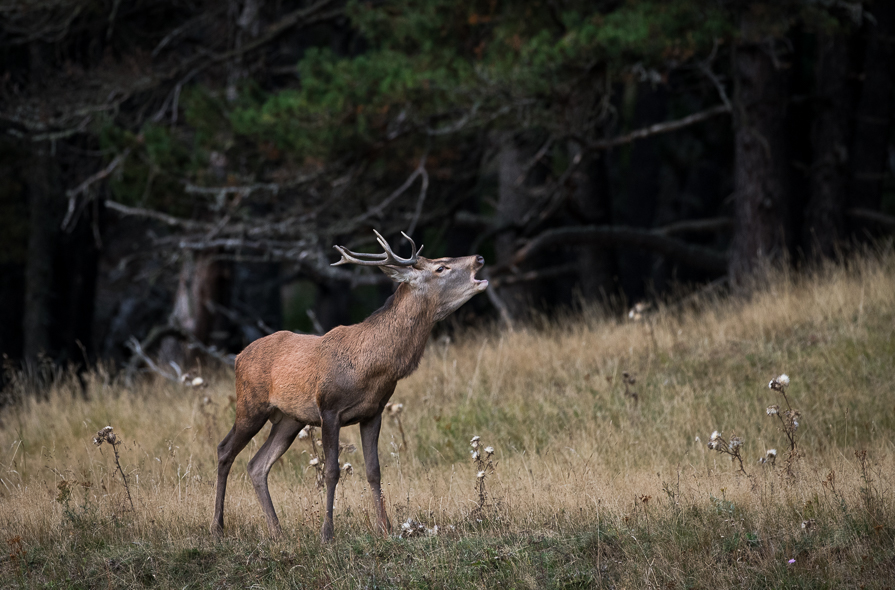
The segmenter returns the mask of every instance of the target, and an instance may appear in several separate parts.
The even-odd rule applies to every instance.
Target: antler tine
[[[355,264],[369,266],[378,266],[386,263],[385,254],[354,253],[341,246],[334,245],[334,248],[341,254],[341,259],[335,263],[332,263],[331,266],[336,266],[350,263]],[[366,257],[371,258],[367,261],[360,257]]]
[[[422,245],[418,252],[415,243],[407,234],[402,231],[401,234],[411,243],[412,253],[410,257],[405,259],[400,257],[395,254],[388,243],[378,231],[373,230],[377,237],[377,240],[384,250],[389,260],[388,264],[398,266],[411,266],[417,262],[418,256],[422,249]]]
[[[416,249],[414,241],[405,233],[402,231],[401,233],[407,240],[411,242],[412,248],[412,252],[416,250],[412,255],[413,259],[417,259],[422,250],[424,246],[421,244],[420,248],[417,250]]]
[[[374,230],[378,243],[383,247],[384,252],[379,254],[369,253],[355,253],[348,250],[342,246],[335,245],[334,247],[341,255],[341,259],[330,266],[335,266],[349,263],[366,266],[381,266],[385,265],[398,266],[411,266],[417,262],[419,254],[422,251],[423,245],[417,251],[414,241],[403,232],[401,232],[404,237],[411,242],[412,248],[412,253],[411,257],[405,259],[400,257],[395,254],[385,239],[378,231]]]

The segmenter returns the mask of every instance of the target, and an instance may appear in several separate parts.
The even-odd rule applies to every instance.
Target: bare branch
[[[214,224],[192,221],[179,218],[155,211],[147,209],[127,206],[108,199],[105,202],[105,206],[125,216],[135,216],[153,219],[160,221],[168,225],[182,228],[193,231],[197,230],[204,231],[209,231],[214,229]]]
[[[577,263],[571,263],[539,270],[535,270],[514,274],[499,277],[490,281],[490,286],[493,289],[512,284],[540,280],[560,276],[578,271],[581,266]]]
[[[723,104],[729,112],[732,112],[732,106],[723,84],[711,68],[710,64],[702,63],[699,68],[709,79],[715,86],[721,100]]]
[[[727,254],[700,246],[689,244],[683,241],[669,236],[660,231],[623,226],[579,226],[547,230],[532,240],[517,252],[509,264],[499,270],[506,272],[506,267],[512,268],[538,252],[554,246],[587,243],[595,243],[611,246],[623,245],[640,248],[660,254],[697,268],[717,272],[727,272]],[[499,272],[496,267],[492,272]]]
[[[211,300],[206,300],[205,307],[212,313],[216,313],[225,317],[234,324],[239,325],[250,325],[257,328],[266,335],[272,334],[276,331],[264,322],[261,318],[244,313],[217,303]]]
[[[236,186],[208,187],[202,187],[188,182],[184,184],[186,192],[190,194],[212,195],[217,196],[235,194],[247,195],[258,190],[268,190],[275,194],[279,193],[280,185],[276,183],[257,183],[248,185]]]
[[[168,380],[178,383],[180,382],[179,377],[161,369],[145,352],[140,342],[135,337],[131,336],[127,343],[127,347],[134,353],[135,357],[143,361],[152,371]]]
[[[723,104],[690,115],[676,120],[659,123],[633,131],[624,135],[609,139],[594,141],[590,141],[580,136],[573,134],[572,136],[582,144],[586,149],[594,151],[604,150],[655,135],[666,133],[678,130],[722,114],[731,112],[729,107]]]
[[[407,232],[408,235],[412,235],[419,220],[427,194],[429,183],[429,176],[424,166],[421,170],[422,182],[420,192],[413,218]]]
[[[846,214],[853,218],[875,223],[891,231],[895,231],[895,216],[890,216],[874,210],[859,208],[847,209]]]
[[[730,229],[734,226],[734,219],[726,217],[713,218],[696,220],[686,220],[673,223],[653,230],[657,233],[665,235],[676,235],[690,233],[713,233]]]
[[[469,112],[465,112],[462,117],[453,123],[443,128],[434,129],[427,127],[426,130],[427,135],[432,136],[437,136],[450,134],[460,130],[476,115],[480,105],[480,102],[475,102]]]
[[[712,69],[712,63],[717,55],[720,44],[720,40],[716,38],[713,42],[713,47],[709,56],[697,66],[703,74],[707,76],[714,85],[722,102],[731,113],[732,111],[732,106],[723,84]]]
[[[418,165],[414,171],[401,186],[390,194],[389,196],[376,206],[371,208],[364,213],[358,216],[349,222],[348,226],[352,228],[374,216],[379,217],[389,205],[406,191],[411,186],[418,176],[422,175],[425,171],[425,164],[428,153],[422,156]],[[424,182],[427,183],[428,175]]]
[[[78,195],[87,191],[89,187],[95,183],[108,177],[127,157],[130,154],[131,148],[127,148],[110,162],[105,168],[90,176],[75,188],[65,192],[68,199],[68,209],[61,226],[62,230],[67,230],[75,213]]]
[[[520,187],[524,182],[530,171],[546,154],[552,146],[555,141],[555,137],[551,135],[534,156],[523,166],[523,170],[517,178],[515,182],[515,187]]]
[[[488,285],[490,287],[484,290],[489,300],[498,312],[502,322],[504,325],[510,332],[514,331],[514,323],[511,315],[506,305],[499,296],[496,289],[492,286]],[[482,276],[491,282],[489,269],[486,269]]]
[[[316,312],[311,308],[306,309],[306,314],[309,319],[312,323],[313,328],[316,335],[322,335],[326,332],[322,326],[318,318]]]
[[[577,152],[569,165],[560,177],[556,181],[553,186],[549,191],[549,196],[546,200],[546,204],[540,212],[533,209],[522,219],[522,224],[529,231],[542,222],[550,217],[562,204],[565,199],[568,195],[567,191],[563,190],[571,176],[583,160],[583,152]]]
[[[326,5],[331,4],[333,0],[320,0],[311,6],[293,11],[268,27],[266,31],[256,39],[238,48],[213,56],[213,61],[218,62],[225,61],[256,49],[268,43],[291,28],[300,25],[308,25],[338,17],[344,14],[344,8],[336,8],[326,12],[320,12]]]

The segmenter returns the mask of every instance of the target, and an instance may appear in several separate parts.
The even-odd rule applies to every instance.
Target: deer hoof
[[[321,542],[325,544],[330,543],[333,539],[333,524],[330,522],[325,522],[322,528],[321,533]]]

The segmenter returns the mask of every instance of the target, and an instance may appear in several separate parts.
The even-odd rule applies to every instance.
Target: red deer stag
[[[339,477],[339,428],[359,423],[367,475],[380,528],[385,533],[391,529],[381,496],[378,444],[383,410],[399,381],[417,368],[433,325],[489,286],[487,280],[477,280],[475,274],[485,264],[482,256],[430,259],[421,257],[412,240],[402,231],[413,247],[411,258],[399,258],[380,234],[375,232],[383,254],[354,253],[335,245],[342,258],[333,266],[350,263],[378,267],[400,285],[382,308],[358,325],[337,327],[320,337],[281,331],[255,341],[237,356],[235,364],[236,414],[234,426],[218,447],[218,471],[215,508],[211,529],[217,535],[223,530],[223,513],[227,479],[234,459],[269,420],[274,424],[265,443],[248,463],[248,471],[272,536],[280,534],[279,522],[270,497],[267,482],[270,469],[306,425],[321,426],[325,461],[326,511],[321,532],[324,543],[332,539],[334,494]]]

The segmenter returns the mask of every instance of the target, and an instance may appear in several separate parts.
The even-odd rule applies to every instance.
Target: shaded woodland
[[[222,361],[262,335],[281,329],[317,332],[364,318],[392,290],[389,278],[375,270],[334,268],[334,243],[359,251],[376,249],[373,228],[404,250],[401,230],[425,245],[424,256],[483,254],[492,288],[459,311],[455,322],[524,322],[529,315],[599,302],[618,308],[667,293],[677,285],[743,287],[754,274],[776,264],[805,265],[841,257],[858,245],[885,240],[895,227],[895,140],[892,123],[895,70],[895,2],[873,1],[614,0],[610,1],[389,0],[374,2],[275,0],[38,0],[0,4],[0,351],[10,363],[90,364],[102,360],[135,370],[153,361],[167,373],[208,356]]]

